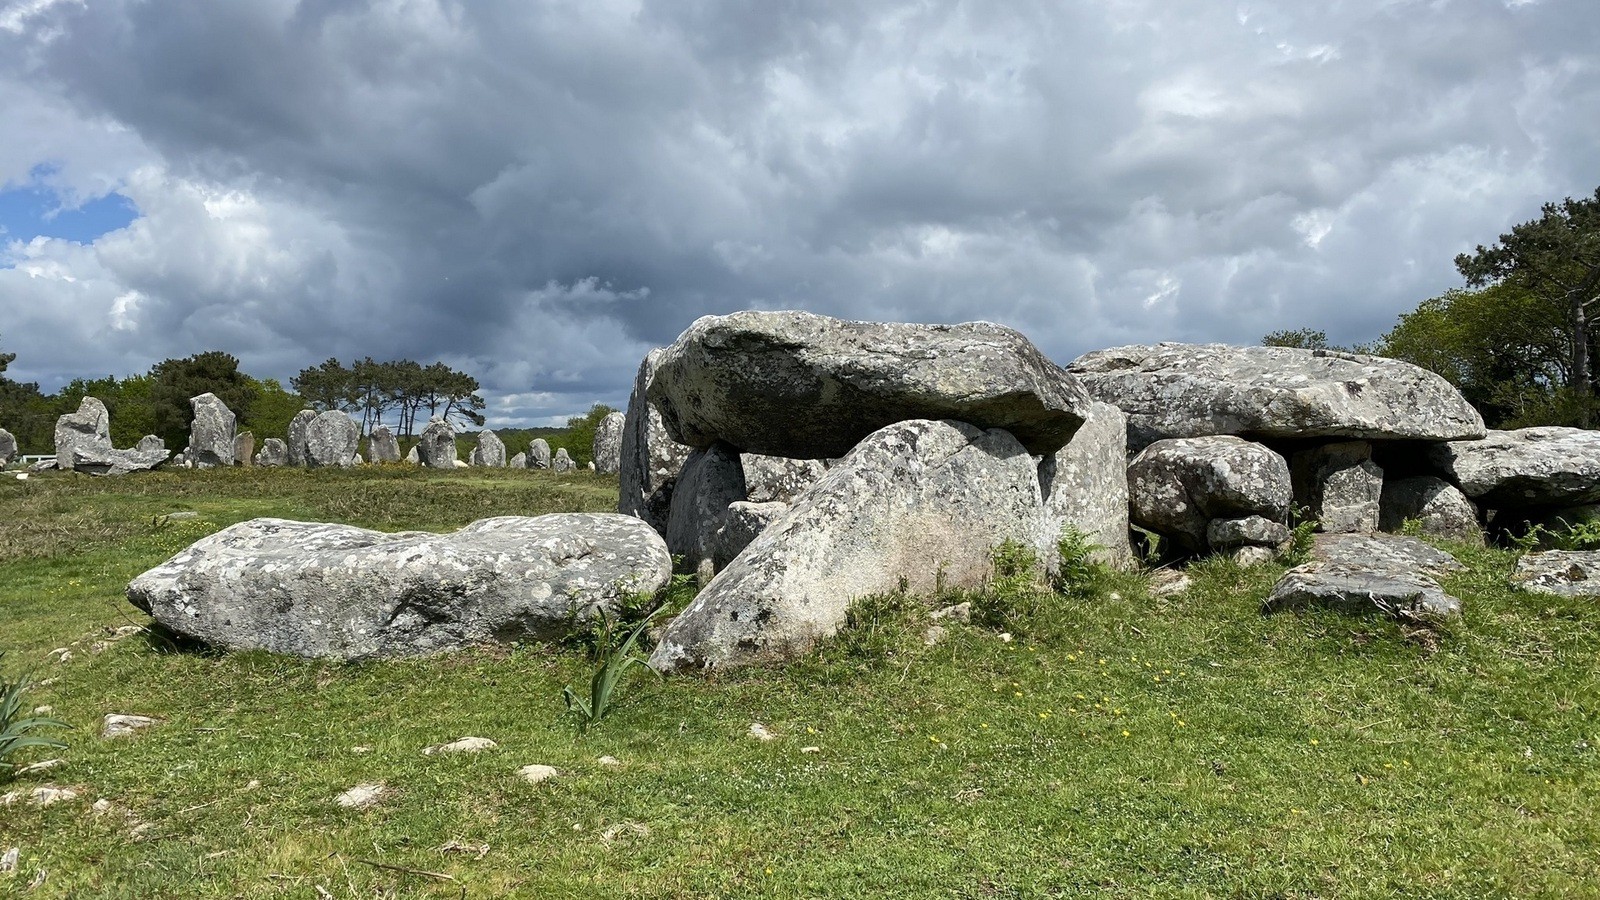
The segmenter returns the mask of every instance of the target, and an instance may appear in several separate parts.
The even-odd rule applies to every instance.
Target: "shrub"
[[[17,766],[9,758],[17,751],[33,747],[64,749],[67,745],[60,741],[30,734],[41,728],[67,728],[66,723],[50,718],[23,715],[23,697],[32,685],[28,675],[22,674],[13,682],[0,675],[0,776],[8,777]],[[5,655],[0,650],[0,660]]]

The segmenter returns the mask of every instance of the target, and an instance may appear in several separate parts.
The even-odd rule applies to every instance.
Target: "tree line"
[[[482,426],[486,418],[480,412],[486,407],[476,378],[438,362],[426,367],[413,360],[376,361],[369,356],[346,366],[334,358],[300,371],[290,383],[311,407],[320,410],[340,410],[359,416],[363,434],[383,424],[385,415],[393,413],[396,433],[403,436],[415,435],[419,419],[423,425],[436,416],[456,424]]]
[[[1600,419],[1600,376],[1594,363],[1600,344],[1595,318],[1600,300],[1600,190],[1594,196],[1544,204],[1538,217],[1517,225],[1489,245],[1458,255],[1453,261],[1465,284],[1422,302],[1416,309],[1400,316],[1395,327],[1371,343],[1347,347],[1330,346],[1324,331],[1306,328],[1273,332],[1263,337],[1263,344],[1354,351],[1401,359],[1436,372],[1454,384],[1481,412],[1490,427],[1514,428],[1538,425],[1594,426]]]

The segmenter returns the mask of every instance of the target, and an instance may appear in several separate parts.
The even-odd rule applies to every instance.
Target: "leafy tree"
[[[254,396],[249,406],[249,417],[241,417],[239,429],[253,431],[258,448],[266,437],[286,437],[289,424],[295,414],[306,406],[305,401],[299,396],[284,389],[277,379],[256,380],[253,376],[249,380]]]
[[[1277,331],[1266,334],[1261,341],[1263,346],[1309,349],[1330,349],[1326,332],[1307,328]]]
[[[215,394],[242,422],[250,419],[255,393],[249,377],[240,371],[238,358],[221,351],[208,351],[182,359],[167,359],[155,365],[150,371],[154,432],[163,438],[169,447],[185,446],[193,415],[189,399],[207,392]]]
[[[41,392],[37,383],[16,381],[3,375],[7,368],[17,357],[16,353],[0,352],[0,427],[10,431],[17,441],[20,453],[47,453],[53,451],[53,429],[55,417],[47,397]]]
[[[1535,297],[1562,313],[1566,361],[1563,386],[1580,424],[1586,428],[1594,418],[1594,370],[1591,362],[1595,307],[1600,301],[1600,187],[1591,198],[1543,204],[1540,217],[1515,226],[1490,247],[1479,245],[1473,253],[1457,255],[1455,265],[1471,287],[1505,284]]]
[[[329,358],[318,366],[304,369],[290,380],[291,385],[299,396],[311,407],[320,411],[339,410],[349,411],[355,407],[356,396],[354,371],[346,368],[335,358]]]

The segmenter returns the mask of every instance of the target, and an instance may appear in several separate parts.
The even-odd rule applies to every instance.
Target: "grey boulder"
[[[64,467],[87,474],[116,476],[153,469],[167,461],[171,454],[164,449],[146,451],[135,449],[118,450],[108,447],[77,446],[72,449],[70,459]]]
[[[550,464],[551,471],[558,473],[566,473],[576,471],[576,464],[570,457],[565,447],[557,448]]]
[[[1552,551],[1525,554],[1519,559],[1511,580],[1513,584],[1529,592],[1566,597],[1600,597],[1600,551]]]
[[[1484,544],[1484,535],[1480,526],[1476,507],[1462,492],[1445,480],[1432,476],[1415,476],[1404,478],[1387,480],[1382,487],[1379,528],[1387,532],[1400,531],[1408,520],[1418,520],[1421,533],[1451,540],[1480,545]]]
[[[348,414],[337,410],[330,410],[317,415],[306,428],[306,464],[311,467],[349,467],[356,454],[360,436],[360,427]]]
[[[12,434],[4,429],[0,429],[0,469],[2,469],[17,457],[17,446],[15,438]]]
[[[134,449],[141,451],[147,451],[166,450],[165,442],[161,437],[154,435],[144,435],[136,444]]]
[[[747,500],[745,475],[738,450],[719,441],[707,449],[694,451],[682,469],[673,492],[667,527],[666,540],[670,553],[683,559],[683,568],[709,578],[714,560],[715,539],[731,503]]]
[[[54,429],[54,444],[57,467],[63,469],[71,469],[75,450],[99,452],[106,452],[112,449],[109,433],[109,414],[104,404],[95,397],[83,397],[76,412],[59,416]]]
[[[435,653],[471,645],[559,637],[634,594],[658,590],[670,576],[670,558],[659,536],[637,520],[617,514],[572,514],[482,519],[450,534],[376,532],[345,525],[257,519],[235,525],[201,540],[129,584],[128,600],[174,632],[229,650],[257,649],[309,658],[362,659]]]
[[[379,425],[372,430],[368,437],[369,455],[373,463],[398,463],[401,459],[397,438],[387,425]]]
[[[527,456],[525,452],[520,452],[511,457],[507,464],[509,468],[516,469],[527,469]]]
[[[602,474],[619,474],[621,463],[622,443],[626,417],[625,413],[614,411],[606,415],[597,425],[592,444],[592,455],[596,471]]]
[[[1461,616],[1461,600],[1444,592],[1433,576],[1459,571],[1465,568],[1449,554],[1410,536],[1347,534],[1318,534],[1313,545],[1311,562],[1290,570],[1273,588],[1263,604],[1263,612],[1306,607],[1321,607],[1354,614],[1376,612],[1402,619],[1453,618]]]
[[[1257,547],[1275,550],[1290,539],[1292,533],[1284,524],[1258,516],[1226,519],[1222,518],[1211,520],[1207,527],[1207,542],[1213,550],[1227,550],[1245,547]]]
[[[692,449],[672,439],[664,425],[659,409],[649,400],[648,389],[664,350],[654,349],[649,352],[639,366],[625,416],[619,451],[619,512],[637,517],[649,523],[665,536],[673,486]]]
[[[191,398],[190,403],[193,414],[186,457],[195,468],[226,467],[233,465],[236,416],[220,399],[210,392]]]
[[[262,446],[255,456],[255,465],[261,467],[280,467],[288,464],[287,444],[284,440],[276,438],[268,438],[263,441]]]
[[[527,457],[527,467],[531,469],[547,469],[551,468],[552,456],[548,442],[541,438],[536,438],[530,444]]]
[[[984,430],[963,422],[916,420],[890,425],[868,436],[759,535],[703,589],[691,605],[670,624],[650,659],[663,672],[715,670],[795,658],[841,627],[853,599],[900,588],[926,592],[940,586],[957,588],[982,586],[992,575],[991,555],[995,547],[1010,539],[1040,551],[1046,539],[1035,461],[1017,440],[1002,430]]]
[[[768,501],[762,502],[736,501],[729,504],[721,519],[721,525],[712,539],[712,560],[714,571],[720,571],[725,568],[758,536],[773,522],[789,509],[790,504],[782,501]]]
[[[1600,432],[1555,426],[1492,432],[1483,440],[1442,442],[1429,450],[1429,462],[1460,487],[1467,496],[1482,505],[1492,508],[1576,505],[1600,501]]]
[[[1020,333],[996,324],[922,325],[848,321],[797,311],[746,311],[697,319],[662,355],[647,391],[674,440],[703,449],[721,438],[746,452],[797,458],[841,457],[874,430],[905,419],[956,419],[987,428],[1007,428],[1031,453],[1051,453],[1063,446],[1082,423],[1089,399],[1077,381],[1048,359]]]
[[[826,466],[821,460],[784,458],[747,453],[739,454],[748,500],[759,503],[778,501],[789,502],[797,497],[825,474]]]
[[[1198,552],[1205,549],[1210,520],[1257,516],[1281,523],[1288,515],[1292,495],[1288,465],[1282,456],[1262,445],[1232,436],[1215,436],[1161,440],[1148,446],[1129,466],[1127,472],[1132,521],[1142,527],[1171,538],[1181,552]]]
[[[308,426],[318,415],[317,411],[310,409],[303,409],[295,414],[288,426],[286,439],[288,465],[299,467],[308,465],[306,443]]]
[[[493,430],[485,430],[480,432],[475,450],[477,461],[473,464],[485,467],[502,468],[506,467],[506,448],[503,442]]]
[[[233,446],[233,454],[234,464],[243,467],[253,466],[253,458],[255,451],[255,437],[252,431],[245,431],[236,434]]]
[[[428,468],[453,469],[459,460],[455,431],[448,423],[440,419],[434,419],[426,426],[421,434],[417,445],[420,463]]]
[[[1096,548],[1092,554],[1093,559],[1115,568],[1129,568],[1134,564],[1130,541],[1126,416],[1114,406],[1096,402],[1088,407],[1086,421],[1065,447],[1044,457],[1039,466],[1039,479],[1051,530],[1058,535],[1070,527],[1088,539]]]
[[[1295,500],[1307,509],[1311,517],[1317,520],[1319,530],[1330,533],[1370,533],[1378,530],[1384,471],[1372,460],[1372,445],[1365,441],[1345,441],[1320,445],[1295,452],[1290,461]]]
[[[1161,439],[1231,434],[1260,439],[1330,438],[1451,440],[1483,437],[1485,431],[1481,416],[1450,383],[1435,373],[1398,360],[1332,351],[1205,344],[1162,343],[1119,347],[1084,354],[1067,367],[1094,398],[1123,408],[1130,420],[1130,441],[1137,448]]]

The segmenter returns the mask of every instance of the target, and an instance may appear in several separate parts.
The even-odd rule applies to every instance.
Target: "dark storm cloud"
[[[21,183],[40,162],[57,166],[59,190],[89,197],[120,189],[143,217],[87,247],[56,241],[14,242],[0,267],[3,343],[26,348],[15,369],[46,380],[82,374],[86,359],[129,373],[161,358],[216,347],[237,353],[254,372],[282,377],[329,356],[442,358],[478,373],[504,423],[583,411],[593,400],[622,401],[639,357],[702,314],[784,305],[861,318],[949,321],[988,318],[1020,327],[1060,360],[1100,345],[1161,339],[1254,341],[1271,328],[1313,326],[1341,340],[1369,340],[1422,299],[1459,283],[1449,260],[1557,197],[1592,191],[1599,11],[1572,3],[1380,2],[1313,8],[1124,0],[1095,4],[473,2],[321,0],[211,4],[0,0],[0,128],[29,138],[0,151],[0,182]]]

